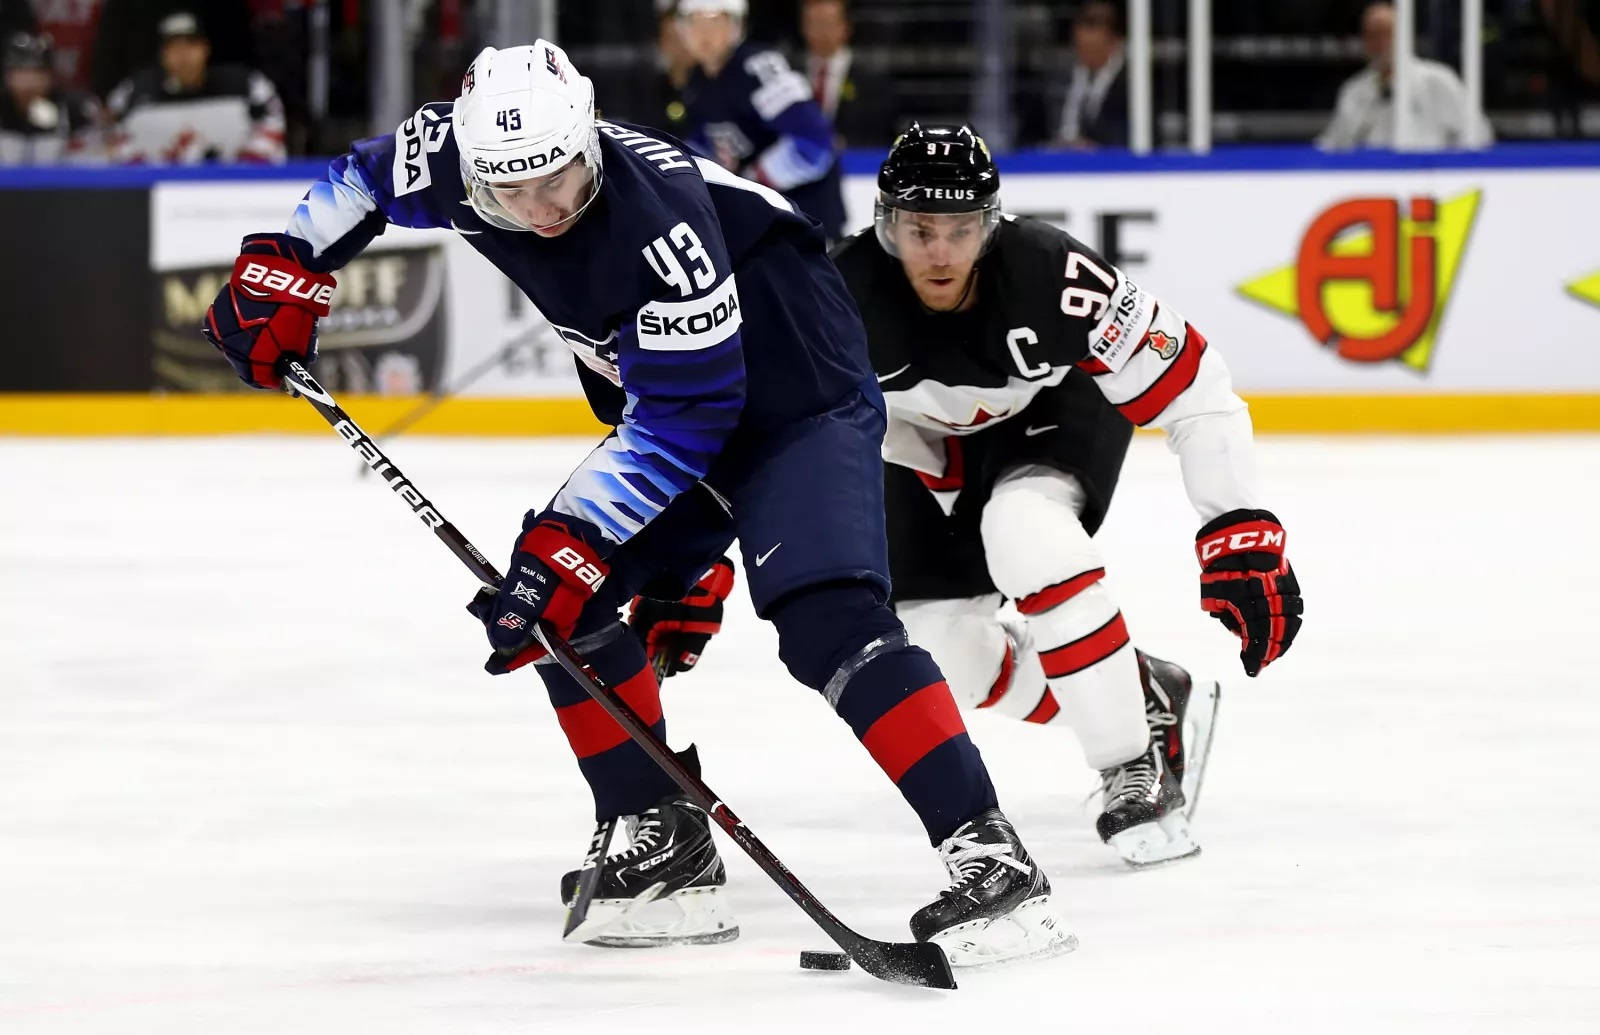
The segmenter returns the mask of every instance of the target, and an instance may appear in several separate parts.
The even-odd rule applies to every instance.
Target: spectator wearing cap
[[[0,96],[0,165],[28,165],[63,163],[84,164],[105,161],[101,108],[91,97],[58,85],[53,65],[53,56],[49,36],[18,31],[5,39],[0,54],[0,64],[4,73],[4,89]]]
[[[158,26],[173,13],[187,12],[195,15],[205,29],[215,64],[243,64],[255,68],[257,55],[251,25],[251,13],[272,0],[101,0],[90,58],[90,88],[98,97],[107,98],[118,85],[154,63],[160,44]],[[342,5],[332,3],[336,18]],[[48,0],[53,5],[60,0]]]
[[[853,29],[846,0],[804,0],[800,13],[800,29],[806,46],[803,66],[817,102],[833,126],[836,147],[886,147],[895,136],[899,105],[891,80],[860,66],[850,45]]]
[[[1393,100],[1395,8],[1389,3],[1369,4],[1362,14],[1361,39],[1370,64],[1341,86],[1332,121],[1316,141],[1318,147],[1334,151],[1368,148],[1393,148],[1398,144]],[[1418,150],[1477,149],[1491,145],[1493,132],[1482,112],[1467,113],[1465,86],[1452,68],[1440,62],[1415,57],[1410,61],[1407,148]]]
[[[1111,146],[1127,147],[1129,135],[1128,97],[1123,30],[1120,11],[1114,4],[1097,0],[1080,5],[1072,24],[1072,48],[1074,61],[1056,135],[1058,145],[1083,149]]]
[[[141,71],[117,87],[107,100],[118,126],[113,148],[114,161],[172,164],[195,164],[215,161],[282,162],[286,158],[284,109],[273,83],[262,74],[239,64],[210,64],[211,47],[203,26],[194,12],[180,11],[167,15],[159,24],[160,52],[159,65]]]

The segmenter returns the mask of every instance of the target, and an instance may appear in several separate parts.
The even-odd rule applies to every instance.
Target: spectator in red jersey
[[[161,45],[159,66],[146,69],[118,86],[107,100],[118,127],[112,154],[117,161],[187,164],[217,161],[282,162],[286,159],[284,108],[272,83],[264,75],[239,64],[212,65],[210,41],[195,13],[183,11],[168,15],[158,26]]]
[[[91,90],[91,59],[94,52],[95,35],[103,0],[34,0],[34,10],[38,20],[39,31],[48,34],[53,42],[57,84],[74,91],[85,92]]]

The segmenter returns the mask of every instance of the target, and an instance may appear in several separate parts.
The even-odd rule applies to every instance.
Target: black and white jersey
[[[220,161],[280,163],[286,160],[284,107],[272,82],[259,72],[237,65],[221,65],[208,68],[204,84],[196,90],[183,90],[156,68],[146,69],[118,86],[108,97],[107,105],[117,122],[112,158],[125,162],[180,164]]]
[[[921,305],[897,259],[887,254],[869,228],[837,246],[834,255],[866,323],[873,364],[890,410],[884,458],[936,477],[944,474],[947,436],[976,434],[1021,412],[1043,388],[1059,384],[1074,368],[1084,373],[1132,424],[1161,426],[1182,459],[1186,488],[1205,519],[1235,508],[1255,506],[1248,415],[1220,356],[1184,317],[1070,234],[1037,220],[1005,216],[978,267],[975,306],[962,313],[932,313]]]

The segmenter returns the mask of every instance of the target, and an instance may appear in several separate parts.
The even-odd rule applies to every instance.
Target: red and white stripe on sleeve
[[[1203,521],[1234,509],[1258,508],[1252,427],[1245,402],[1233,391],[1229,371],[1221,355],[1176,310],[1164,305],[1124,277],[1114,301],[1120,301],[1094,331],[1089,357],[1079,363],[1113,405],[1133,423],[1158,427],[1167,433],[1169,447],[1179,455],[1186,492]],[[1137,344],[1129,346],[1126,341],[1138,334]],[[1135,314],[1119,321],[1118,314]]]

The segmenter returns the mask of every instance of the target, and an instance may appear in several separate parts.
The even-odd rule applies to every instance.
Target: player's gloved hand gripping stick
[[[867,938],[850,929],[822,904],[685,763],[673,753],[613,690],[601,681],[577,652],[544,621],[536,621],[532,632],[542,646],[673,780],[693,803],[705,811],[742,850],[863,970],[885,981],[940,988],[957,987],[944,951],[936,944],[915,942],[890,943]],[[503,578],[495,568],[389,460],[295,356],[284,355],[275,371],[286,389],[302,395],[333,428],[484,585],[481,595],[491,601],[499,597]]]

